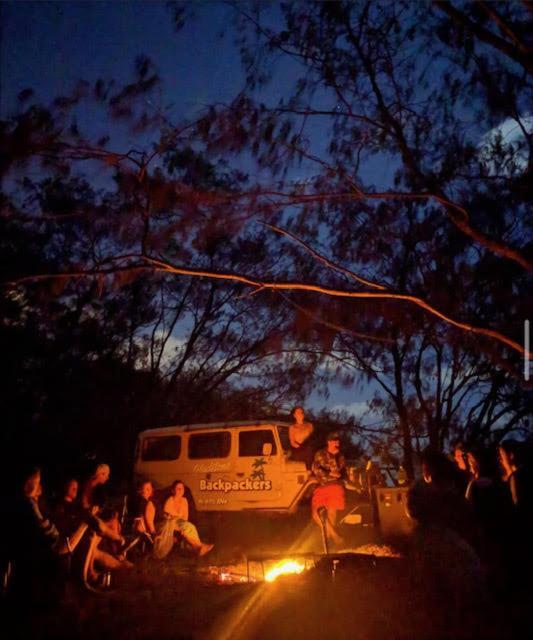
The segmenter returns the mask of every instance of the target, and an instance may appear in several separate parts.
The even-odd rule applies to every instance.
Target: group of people
[[[213,545],[202,542],[195,526],[189,519],[189,505],[184,484],[178,480],[173,483],[165,501],[159,519],[153,498],[154,490],[150,481],[141,482],[128,502],[127,515],[123,510],[107,504],[104,488],[110,477],[110,466],[99,463],[82,483],[75,476],[65,479],[56,500],[50,501],[44,493],[40,467],[29,467],[20,473],[17,493],[9,502],[7,509],[12,527],[4,531],[2,543],[4,569],[8,560],[14,569],[9,590],[14,596],[40,601],[46,595],[53,597],[63,588],[66,568],[79,568],[81,577],[96,586],[109,572],[130,570],[133,566],[126,556],[128,550],[142,537],[156,558],[163,558],[171,551],[177,534],[194,553],[201,557],[212,550]]]
[[[195,503],[187,487],[179,480],[174,481],[163,500],[155,500],[153,484],[147,480],[140,482],[127,504],[128,519],[117,509],[106,505],[103,489],[111,476],[108,464],[97,464],[83,482],[74,477],[67,478],[55,503],[51,505],[45,500],[40,469],[33,466],[20,475],[18,495],[9,508],[12,536],[3,543],[15,565],[14,586],[31,590],[44,579],[50,594],[62,559],[91,558],[85,566],[88,579],[95,580],[106,572],[129,570],[134,566],[125,556],[130,546],[124,536],[125,529],[134,540],[142,539],[154,558],[167,557],[178,538],[199,557],[213,550],[213,545],[202,541],[191,516]],[[483,565],[498,579],[508,580],[533,567],[532,554],[529,548],[529,519],[533,504],[533,472],[525,443],[507,439],[492,449],[455,443],[451,456],[428,448],[421,455],[422,477],[408,488],[407,513],[417,524],[418,541],[434,556],[445,555],[445,549],[453,549],[453,562],[460,564]],[[340,546],[343,541],[337,529],[337,516],[345,507],[346,461],[341,451],[341,441],[339,432],[328,433],[325,447],[314,451],[309,440],[314,426],[306,421],[302,406],[293,410],[294,423],[289,429],[290,459],[305,462],[316,482],[311,501],[312,518],[330,541]]]
[[[417,541],[443,540],[445,535],[449,544],[454,535],[459,547],[465,550],[467,545],[473,559],[499,580],[512,580],[533,562],[533,558],[528,537],[530,516],[533,512],[533,471],[529,444],[508,438],[495,447],[468,446],[458,441],[453,444],[451,456],[428,447],[421,455],[421,479],[410,486],[407,501],[408,515],[417,523]],[[347,477],[346,461],[342,453],[339,432],[334,432],[327,435],[326,446],[313,452],[309,442],[314,426],[305,421],[303,407],[296,407],[292,412],[295,422],[289,429],[290,459],[305,461],[317,483],[311,499],[312,518],[334,544],[340,546],[343,542],[337,528],[338,513],[345,509],[345,484]]]
[[[467,573],[478,586],[481,575],[495,586],[507,586],[529,579],[533,558],[529,541],[529,521],[532,510],[533,490],[533,478],[528,444],[510,439],[502,442],[496,447],[467,446],[460,442],[455,443],[451,457],[429,448],[422,453],[422,479],[409,488],[407,505],[408,513],[418,524],[415,538],[423,552],[418,556],[422,561],[440,556],[439,563],[448,562],[448,576],[453,569],[452,564],[457,563],[457,572],[464,586]],[[470,574],[465,568],[471,567]]]
[[[176,540],[175,532],[179,534],[183,540],[199,557],[203,556],[213,549],[214,545],[205,543],[201,540],[196,526],[190,520],[190,508],[189,499],[186,495],[187,490],[183,482],[179,480],[174,481],[170,488],[169,494],[163,504],[161,526],[156,529],[157,509],[153,499],[154,495],[153,485],[150,481],[146,480],[139,483],[135,497],[132,500],[129,510],[134,532],[146,537],[149,543],[153,545],[153,553],[156,558],[161,559],[168,556]]]

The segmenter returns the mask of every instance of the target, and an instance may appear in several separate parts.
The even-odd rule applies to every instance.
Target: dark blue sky
[[[69,93],[79,79],[93,83],[100,77],[114,79],[119,83],[129,81],[136,56],[144,54],[154,62],[162,79],[162,104],[174,104],[167,116],[176,121],[191,115],[212,102],[229,102],[244,86],[244,77],[231,29],[233,9],[220,3],[202,2],[192,3],[194,15],[180,32],[176,32],[166,2],[8,2],[2,4],[0,112],[2,117],[8,116],[16,107],[18,93],[28,87],[34,89],[37,102],[48,103],[57,96]],[[275,84],[269,87],[261,99],[273,106],[292,82],[295,70],[283,59],[277,69]],[[82,128],[88,127],[90,132],[108,132],[108,124],[99,116],[90,100],[77,110],[78,121]],[[330,408],[340,404],[349,404],[369,397],[370,389],[355,394],[353,389],[335,388],[327,403]],[[385,166],[377,166],[374,170],[383,174],[383,180],[390,173]],[[324,402],[314,395],[312,405],[321,406]],[[313,136],[319,148],[321,135],[318,130]],[[295,177],[305,177],[307,170],[299,169]]]
[[[177,34],[165,2],[115,2],[17,2],[3,3],[1,50],[2,87],[1,108],[3,116],[15,106],[17,93],[28,86],[35,89],[39,98],[45,101],[65,92],[81,78],[92,82],[99,77],[127,80],[135,59],[141,53],[151,58],[158,68],[164,81],[165,97],[175,104],[174,115],[179,116],[194,112],[200,106],[214,101],[229,100],[242,86],[243,82],[236,49],[231,37],[220,38],[219,34],[230,24],[230,8],[214,3],[196,3],[194,9],[195,17]]]

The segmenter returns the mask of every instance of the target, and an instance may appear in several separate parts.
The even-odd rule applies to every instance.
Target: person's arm
[[[145,511],[144,518],[149,534],[156,534],[155,525],[155,508],[154,503],[150,500],[148,500]]]
[[[125,540],[123,536],[113,527],[100,518],[95,517],[98,523],[99,534],[103,537],[119,542],[123,544]]]
[[[53,548],[56,546],[59,540],[59,532],[54,524],[49,519],[44,517],[40,510],[40,508],[36,499],[31,499],[30,504],[40,531],[47,543]]]
[[[290,425],[289,428],[288,433],[289,437],[289,441],[292,448],[298,448],[299,444],[295,439],[295,429],[294,425]]]

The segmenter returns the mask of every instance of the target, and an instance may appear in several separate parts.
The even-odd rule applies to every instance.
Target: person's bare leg
[[[322,522],[319,515],[318,514],[319,507],[312,506],[312,518],[317,525],[321,528],[322,526]]]
[[[132,563],[126,560],[120,560],[116,558],[112,555],[106,552],[96,548],[94,555],[94,560],[99,566],[105,570],[113,570],[130,568],[134,567]]]
[[[336,520],[336,510],[327,509],[327,518],[325,524],[326,531],[326,535],[336,544],[343,544],[343,539],[339,536],[334,527]],[[324,525],[320,516],[318,512],[321,507],[312,507],[312,517],[315,522],[321,530]],[[330,512],[333,512],[331,517]]]
[[[344,542],[343,538],[337,533],[336,529],[337,513],[337,509],[327,508],[328,520],[328,533],[335,544],[339,545]]]
[[[214,545],[212,544],[206,544],[201,541],[196,527],[191,523],[187,521],[186,526],[182,526],[178,529],[182,536],[188,544],[190,544],[201,557],[213,549]]]

